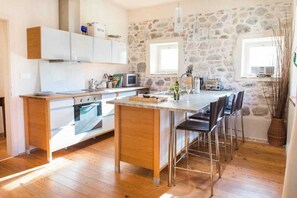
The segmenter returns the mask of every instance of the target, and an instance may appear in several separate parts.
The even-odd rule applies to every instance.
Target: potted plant
[[[270,126],[268,130],[268,140],[269,144],[276,146],[281,146],[286,144],[286,130],[284,122],[286,105],[287,104],[289,85],[289,73],[290,69],[292,48],[291,35],[291,29],[287,21],[287,20],[283,23],[279,20],[278,26],[273,28],[272,27],[273,36],[273,40],[276,47],[277,53],[276,58],[275,77],[269,81],[264,83],[263,90],[264,96],[270,112],[272,118]]]

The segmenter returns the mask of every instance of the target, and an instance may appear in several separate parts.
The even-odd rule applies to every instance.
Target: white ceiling
[[[129,10],[134,9],[146,7],[154,6],[168,3],[177,2],[179,1],[177,0],[110,0],[114,3],[121,7]]]

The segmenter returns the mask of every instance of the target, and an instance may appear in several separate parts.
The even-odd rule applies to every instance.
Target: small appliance
[[[131,73],[126,73],[121,75],[123,75],[123,82],[122,86],[125,87],[131,87],[136,86],[138,85],[138,81],[137,74]]]
[[[221,82],[219,81],[221,80],[215,79],[209,79],[205,81],[205,88],[206,90],[210,90],[219,91],[223,89],[223,86]]]

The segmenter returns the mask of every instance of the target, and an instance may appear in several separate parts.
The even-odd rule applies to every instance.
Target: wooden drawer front
[[[153,170],[154,156],[154,109],[144,109],[129,107],[121,107],[120,114],[120,160],[142,167]]]

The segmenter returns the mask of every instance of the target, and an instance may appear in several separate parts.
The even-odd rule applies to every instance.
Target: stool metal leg
[[[237,126],[237,112],[235,112],[234,119],[234,125],[235,139],[236,150],[238,150],[238,141]]]
[[[243,117],[242,112],[242,108],[240,112],[241,120],[242,134],[242,138],[243,144],[245,142],[244,129]]]
[[[175,128],[174,132],[174,136],[173,149],[173,166],[174,164],[173,169],[173,184],[175,187],[176,182],[175,184],[176,180],[176,168],[177,162],[176,164],[177,150],[176,145],[178,144],[176,143],[177,137],[177,131]]]
[[[221,120],[222,124],[222,128],[224,137],[224,153],[225,161],[227,161],[227,155],[226,157],[227,153],[227,141],[226,134],[225,121],[226,117],[223,117],[222,122]]]
[[[231,161],[233,158],[233,128],[232,127],[233,125],[231,116],[228,116],[228,120],[230,127],[230,129],[228,129],[230,132],[230,149]]]
[[[219,145],[218,130],[219,129],[215,129],[215,138],[216,154],[216,160],[217,160],[216,164],[219,175],[219,178],[221,178],[221,173],[220,160],[220,156]]]
[[[212,152],[211,137],[211,132],[209,132],[208,135],[208,144],[209,150],[210,166],[210,175],[211,191],[211,197],[213,194],[213,165]]]
[[[186,150],[186,167],[189,168],[189,131],[185,131],[185,142],[186,146],[185,144]]]

